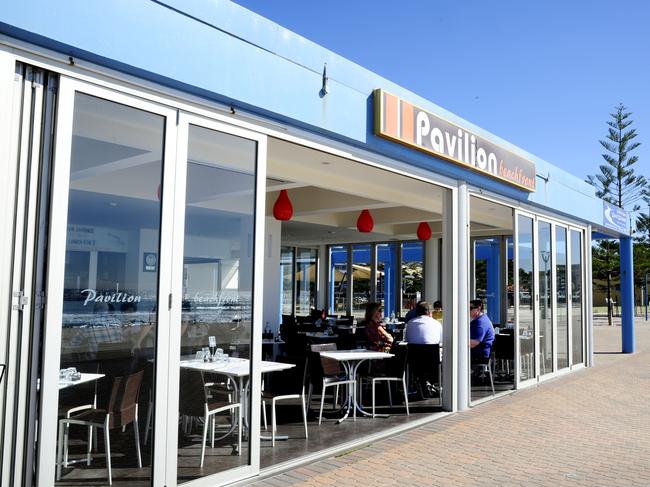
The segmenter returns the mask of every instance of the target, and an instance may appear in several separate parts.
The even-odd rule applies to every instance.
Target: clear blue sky
[[[606,133],[606,122],[615,105],[622,101],[632,112],[641,145],[636,171],[650,178],[650,2],[643,0],[573,0],[526,1],[522,0],[400,0],[330,0],[323,2],[304,0],[234,0],[239,4],[395,82],[435,103],[582,178],[597,171],[602,161],[599,141]]]

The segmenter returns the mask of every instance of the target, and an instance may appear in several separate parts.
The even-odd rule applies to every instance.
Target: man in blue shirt
[[[471,359],[472,365],[479,364],[487,364],[489,360],[493,343],[495,338],[493,325],[490,319],[483,311],[483,304],[481,300],[470,300],[470,337]]]

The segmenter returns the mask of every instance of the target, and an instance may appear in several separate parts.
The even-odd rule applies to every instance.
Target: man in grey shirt
[[[416,317],[407,322],[404,335],[406,341],[410,344],[440,344],[442,341],[442,327],[441,323],[431,317],[431,307],[427,302],[423,301],[416,304]]]

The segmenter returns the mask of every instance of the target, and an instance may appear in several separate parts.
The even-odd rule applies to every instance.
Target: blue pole
[[[633,247],[631,237],[624,237],[620,239],[620,281],[621,295],[620,299],[621,303],[622,325],[622,353],[635,353],[634,318],[633,272]]]
[[[644,286],[644,291],[645,317],[645,321],[649,320],[648,319],[648,290],[647,271],[644,275],[644,281],[645,279]]]

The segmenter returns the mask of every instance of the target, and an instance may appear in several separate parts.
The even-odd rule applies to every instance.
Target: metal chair
[[[414,377],[418,388],[422,397],[425,397],[424,388],[429,387],[433,388],[437,387],[440,392],[439,395],[440,405],[442,405],[442,387],[440,387],[441,368],[440,355],[440,348],[439,344],[414,344],[410,343],[407,345],[408,353],[408,363],[410,372]]]
[[[493,396],[495,394],[495,390],[492,371],[492,358],[490,357],[487,363],[473,363],[472,368],[473,372],[477,372],[483,375],[487,373],[489,378],[492,392]]]
[[[270,383],[271,386],[269,390],[263,390],[262,395],[262,407],[265,429],[267,428],[266,419],[266,401],[271,400],[271,416],[272,446],[275,446],[275,440],[277,428],[276,415],[276,404],[281,401],[300,399],[304,426],[305,439],[308,439],[307,412],[305,390],[305,383],[307,372],[308,361],[306,357],[293,359],[286,357],[279,357],[277,362],[288,363],[294,363],[298,367],[280,372],[282,376],[275,379],[281,379],[281,381],[271,379]]]
[[[93,428],[102,429],[104,434],[104,438],[109,485],[112,485],[111,455],[110,446],[110,429],[123,428],[133,423],[136,448],[138,467],[142,469],[138,422],[138,398],[144,372],[143,370],[124,377],[114,377],[111,390],[110,398],[105,408],[99,409],[95,407],[87,409],[72,417],[59,420],[59,439],[57,447],[57,480],[61,480],[61,472],[63,465],[63,453],[67,448],[70,425],[78,425],[89,427],[89,439]],[[87,465],[90,465],[91,457],[92,442],[89,440],[87,454]]]
[[[237,454],[241,456],[242,430],[242,416],[239,402],[233,402],[232,389],[219,390],[220,384],[206,383],[203,372],[189,369],[181,368],[180,373],[180,392],[179,411],[180,415],[203,418],[202,448],[201,453],[200,468],[203,468],[208,430],[211,426],[211,447],[214,448],[215,434],[215,415],[222,412],[229,411],[232,416],[237,409],[238,421],[238,447]],[[224,395],[226,399],[216,399],[220,395]]]
[[[376,416],[375,412],[376,398],[376,383],[385,381],[388,387],[389,403],[390,407],[393,407],[392,398],[392,394],[390,386],[390,382],[401,382],[404,393],[404,399],[406,410],[406,414],[410,416],[408,399],[407,374],[407,370],[408,350],[406,346],[394,344],[391,348],[391,352],[395,356],[391,359],[386,361],[387,368],[383,374],[379,375],[369,375],[361,378],[361,391],[363,388],[363,381],[371,382],[372,408],[372,418]],[[362,403],[361,396],[359,401]]]
[[[322,422],[322,414],[324,406],[325,392],[328,387],[335,387],[334,400],[334,408],[336,408],[339,388],[340,385],[346,385],[353,388],[353,396],[356,395],[356,379],[348,379],[339,362],[319,356],[321,351],[337,351],[337,345],[333,343],[311,345],[311,353],[309,358],[310,370],[309,404],[310,403],[314,384],[320,382],[321,388],[321,398],[319,414],[319,426]],[[353,416],[356,420],[356,408],[354,408]]]

